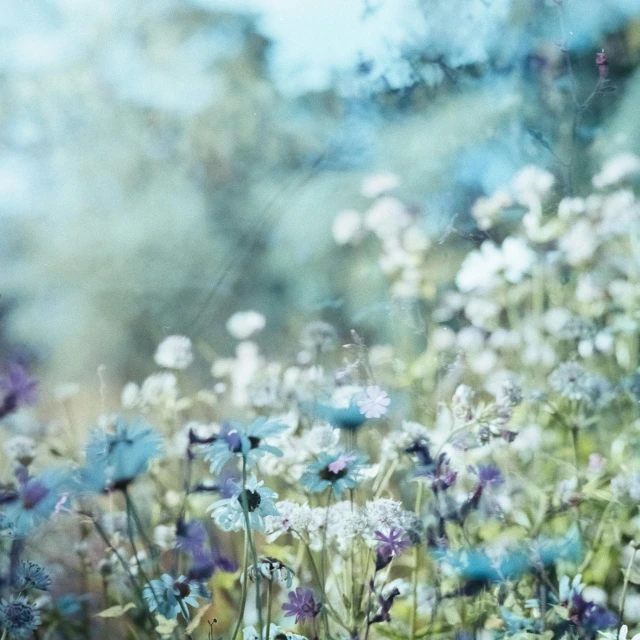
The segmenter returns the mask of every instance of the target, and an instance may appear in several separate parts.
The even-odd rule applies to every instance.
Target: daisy
[[[223,530],[230,531],[238,531],[245,528],[245,518],[242,503],[246,501],[250,526],[253,531],[265,531],[265,516],[277,516],[278,512],[273,500],[278,497],[276,493],[264,486],[264,481],[258,482],[256,477],[252,474],[244,489],[234,483],[235,488],[230,498],[222,499],[210,505],[206,511],[212,511],[212,517]]]
[[[197,601],[192,594],[192,589],[185,576],[180,576],[177,580],[168,574],[163,574],[160,579],[152,580],[144,587],[142,596],[148,601],[149,610],[152,612],[157,609],[159,614],[168,619],[175,619],[179,613],[184,617],[189,618],[189,610],[187,605],[197,608],[199,606]]]
[[[258,459],[268,453],[280,457],[284,454],[281,450],[267,443],[266,439],[280,435],[287,428],[284,424],[261,417],[256,420],[245,430],[238,425],[228,424],[224,425],[218,437],[208,449],[205,459],[210,461],[210,473],[218,474],[226,463],[236,455],[244,456],[249,467],[254,466]]]
[[[354,489],[360,481],[361,470],[367,459],[363,454],[356,452],[343,452],[338,454],[321,453],[315,460],[309,464],[301,479],[303,486],[313,493],[320,493],[330,486],[336,498],[340,499],[345,489]]]
[[[372,418],[376,419],[381,417],[387,413],[390,400],[387,393],[378,386],[368,386],[365,391],[366,396],[357,402],[360,409],[360,413],[367,418]]]

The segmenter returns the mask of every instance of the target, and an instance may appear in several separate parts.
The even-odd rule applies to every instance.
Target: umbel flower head
[[[345,490],[355,488],[359,483],[362,469],[367,459],[366,455],[353,451],[349,451],[336,454],[320,453],[314,462],[310,462],[301,479],[303,486],[312,493],[320,493],[330,487],[338,500]]]
[[[276,493],[264,486],[263,480],[259,482],[253,474],[246,483],[245,488],[234,483],[234,490],[231,497],[219,500],[208,507],[207,511],[212,511],[212,517],[221,528],[227,531],[238,531],[245,528],[245,517],[244,510],[246,506],[249,523],[252,530],[265,531],[265,516],[277,516],[278,512],[273,500],[278,497]]]
[[[41,621],[39,609],[24,597],[19,597],[15,598],[11,598],[4,600],[0,603],[0,628],[6,631],[8,640],[20,640],[31,638],[39,626]]]
[[[192,588],[185,576],[180,576],[177,580],[168,574],[163,574],[160,579],[152,580],[144,587],[142,596],[148,601],[149,610],[152,612],[157,610],[159,614],[168,619],[175,619],[178,614],[182,614],[185,618],[189,619],[189,606],[196,608],[199,606],[197,601],[192,593]]]
[[[86,449],[86,467],[81,471],[82,485],[94,491],[100,491],[118,489],[123,490],[141,474],[145,472],[151,459],[161,452],[161,437],[151,426],[139,419],[128,425],[124,419],[117,418],[114,433],[107,433],[100,429],[95,429],[92,433]]]
[[[278,436],[286,429],[286,425],[260,416],[245,430],[240,425],[230,424],[225,424],[217,438],[208,448],[205,459],[210,461],[210,473],[218,474],[229,460],[238,455],[244,456],[249,467],[254,466],[258,459],[268,453],[281,457],[283,454],[281,450],[267,443],[266,439]]]

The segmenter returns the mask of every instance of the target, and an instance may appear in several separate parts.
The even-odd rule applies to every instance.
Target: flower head
[[[365,391],[365,397],[358,401],[358,405],[360,408],[360,412],[367,418],[372,418],[376,419],[381,417],[387,413],[390,400],[387,393],[378,386],[368,386]]]
[[[304,589],[299,587],[294,591],[289,592],[288,596],[289,602],[282,605],[282,610],[285,611],[285,616],[290,617],[295,616],[295,622],[297,623],[312,619],[318,615],[322,606],[316,602],[314,594],[311,589]]]
[[[136,477],[145,472],[151,459],[159,454],[161,449],[161,437],[151,426],[140,420],[129,425],[120,417],[116,422],[114,433],[109,434],[100,429],[94,430],[86,448],[86,467],[81,473],[85,486],[94,491],[101,491],[113,489],[125,489]]]
[[[235,456],[239,455],[244,457],[249,467],[254,466],[258,459],[268,453],[277,456],[283,456],[282,451],[273,445],[268,444],[267,439],[277,437],[286,429],[286,425],[274,420],[269,420],[264,417],[259,417],[245,430],[240,426],[227,423],[223,426],[219,435],[208,448],[205,457],[210,463],[210,471],[215,474],[219,473],[227,462]]]
[[[291,587],[292,581],[295,574],[293,570],[278,559],[271,557],[263,557],[259,561],[256,569],[252,564],[249,568],[249,575],[251,579],[255,579],[257,572],[263,578],[272,582],[280,582],[286,585],[287,589]]]
[[[0,378],[0,390],[2,399],[0,402],[0,418],[15,412],[21,406],[34,404],[37,399],[37,380],[31,377],[21,365],[13,362],[9,367],[8,373],[4,376]]]
[[[20,597],[14,598],[12,597],[7,600],[3,600],[0,604],[0,627],[6,631],[9,640],[20,640],[31,638],[39,626],[41,621],[39,609],[24,597]]]
[[[192,345],[191,340],[183,336],[176,335],[168,337],[161,342],[158,347],[155,354],[155,362],[160,366],[172,369],[186,369],[193,362]]]
[[[309,463],[306,470],[301,479],[302,484],[312,493],[320,493],[330,487],[336,497],[340,499],[345,489],[354,489],[360,481],[361,471],[367,458],[363,454],[356,452],[344,452],[336,454],[321,453],[314,462]]]
[[[17,579],[17,585],[20,590],[33,589],[43,591],[48,591],[51,587],[51,577],[45,569],[37,563],[29,561],[24,561],[19,569]]]
[[[189,616],[189,611],[188,606],[198,608],[198,602],[192,594],[192,589],[185,576],[180,576],[177,580],[168,574],[163,574],[160,579],[152,580],[144,587],[142,596],[148,601],[149,610],[152,612],[157,610],[159,614],[168,619],[175,619],[179,613],[188,620]]]
[[[245,507],[251,530],[264,531],[265,525],[264,516],[277,516],[278,512],[274,503],[277,494],[265,486],[263,481],[258,482],[253,474],[246,483],[245,488],[237,484],[231,497],[219,500],[208,507],[207,511],[212,511],[212,517],[221,528],[227,531],[238,531],[245,528]]]

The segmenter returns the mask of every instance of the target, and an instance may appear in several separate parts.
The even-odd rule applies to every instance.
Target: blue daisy
[[[143,589],[143,596],[148,602],[150,612],[157,610],[159,614],[168,619],[175,619],[179,613],[184,617],[189,618],[189,606],[196,608],[199,606],[192,591],[192,586],[187,580],[185,576],[180,576],[177,580],[168,574],[163,574],[160,579],[151,580]]]
[[[301,479],[303,486],[312,493],[320,493],[330,487],[336,498],[340,499],[345,490],[355,488],[360,482],[362,469],[367,460],[367,456],[355,451],[349,451],[336,454],[321,453],[313,462],[309,463],[306,470]]]
[[[149,425],[140,419],[128,425],[123,418],[117,418],[114,433],[110,434],[101,429],[95,429],[92,433],[86,449],[86,466],[81,472],[82,484],[90,490],[99,492],[115,489],[124,490],[137,477],[146,471],[150,460],[161,453],[161,436]]]
[[[210,463],[210,473],[218,474],[227,462],[237,455],[244,456],[249,467],[255,466],[258,459],[268,453],[279,457],[283,455],[280,449],[267,443],[266,440],[280,435],[287,427],[283,424],[274,420],[269,420],[264,417],[259,417],[245,430],[239,425],[227,423],[223,427],[215,442],[209,446],[205,457]]]
[[[238,531],[245,528],[245,521],[243,504],[246,499],[248,511],[249,523],[252,530],[259,531],[264,531],[265,525],[264,516],[277,516],[279,513],[273,500],[278,497],[276,493],[264,486],[264,481],[258,482],[255,476],[251,476],[247,481],[244,489],[239,485],[235,485],[235,490],[230,498],[222,499],[210,505],[206,511],[212,511],[212,517],[223,530],[230,531]]]

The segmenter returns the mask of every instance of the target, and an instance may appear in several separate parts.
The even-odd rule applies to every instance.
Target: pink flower
[[[358,458],[354,455],[350,454],[340,456],[336,461],[335,461],[328,465],[328,469],[333,473],[337,474],[342,471],[347,467],[349,463],[354,461]]]
[[[357,402],[361,413],[367,418],[379,418],[387,413],[390,400],[387,393],[375,384],[374,386],[368,386],[365,391],[366,396]]]

